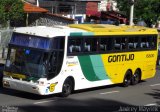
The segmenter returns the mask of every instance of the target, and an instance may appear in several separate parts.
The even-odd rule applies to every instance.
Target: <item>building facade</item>
[[[100,16],[100,12],[103,11],[117,11],[117,3],[113,0],[26,0],[29,2],[33,4],[37,5],[46,9],[49,10],[50,13],[55,14],[61,15],[65,17],[74,19],[78,22],[76,23],[81,23],[85,22],[88,17],[90,18],[92,16],[96,17]]]
[[[117,7],[117,2],[113,0],[102,0],[99,4],[99,11],[117,11],[118,10]]]
[[[92,13],[97,13],[98,11],[98,4],[99,4],[101,0],[26,0],[29,2],[36,5],[37,4],[41,7],[42,7],[50,11],[50,13],[54,14],[58,14],[63,16],[66,17],[71,18],[77,20],[77,23],[83,23],[85,20],[87,15],[94,14]]]

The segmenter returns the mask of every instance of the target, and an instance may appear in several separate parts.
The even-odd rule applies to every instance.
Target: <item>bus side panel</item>
[[[105,54],[101,55],[104,65],[105,69],[108,74],[108,75],[113,83],[121,83],[123,79],[125,68],[126,70],[126,67],[124,63],[113,62],[109,62],[109,56],[114,55],[112,54]]]
[[[156,72],[155,67],[156,69],[155,62],[147,62],[147,60],[143,66],[142,76],[142,80],[146,80],[145,79],[154,77]]]
[[[84,75],[85,75],[86,79],[90,81],[95,81],[109,79],[107,72],[105,70],[102,60],[100,55],[89,55],[87,56],[78,56],[79,61]]]
[[[72,76],[74,78],[75,82],[75,90],[83,89],[87,88],[96,87],[100,86],[109,85],[113,84],[107,75],[104,68],[100,55],[89,56],[89,55],[87,56],[74,56],[71,58],[67,58],[66,69],[67,67],[65,74],[64,72],[63,77],[66,76],[64,77]],[[96,63],[97,61],[97,65]]]
[[[141,78],[142,80],[153,77],[155,74],[156,62],[157,52],[155,51],[144,51],[142,52],[124,53],[118,53],[108,54],[104,54],[102,55],[102,59],[104,63],[105,69],[108,74],[108,75],[111,79],[113,83],[122,83],[123,81],[124,76],[127,70],[131,70],[133,75],[135,71],[138,68],[140,68],[142,73],[141,75],[143,76]],[[134,56],[131,59],[130,55]]]
[[[105,70],[104,64],[102,60],[101,55],[90,55],[90,57],[94,71],[99,79],[101,80],[110,79],[108,76],[108,74]]]
[[[146,59],[145,62],[143,62],[141,66],[143,66],[142,75],[142,80],[146,80],[145,79],[154,77],[156,73],[156,67],[157,53],[155,52],[148,52],[146,55]],[[149,57],[151,56],[148,57],[147,55],[152,55],[153,56],[154,54],[154,57]]]
[[[96,72],[95,74],[94,68],[92,64],[92,62],[90,58],[90,56],[78,56],[79,60],[83,73],[87,80],[91,81],[95,81],[100,80],[98,76],[97,78]]]
[[[144,51],[140,52],[133,52],[105,54],[97,55],[91,55],[73,56],[73,58],[68,58],[67,61],[67,71],[69,71],[64,74],[68,76],[73,76],[75,80],[75,90],[87,88],[95,87],[113,84],[120,83],[122,83],[125,75],[126,71],[130,69],[132,72],[133,75],[135,71],[137,68],[140,68],[142,72],[142,80],[153,77],[155,74],[155,67],[157,52],[155,51]],[[118,54],[119,57],[115,58]],[[150,55],[149,56],[149,57],[146,56]]]
[[[156,68],[157,53],[157,51],[142,51],[144,52],[139,52],[135,53],[135,60],[137,64],[136,66],[140,68],[141,68],[141,73],[142,71],[141,78],[143,80],[154,77],[155,76]]]

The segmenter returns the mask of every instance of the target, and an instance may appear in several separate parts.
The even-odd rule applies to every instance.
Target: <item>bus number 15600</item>
[[[146,58],[153,58],[154,56],[154,54],[148,54],[147,53]]]

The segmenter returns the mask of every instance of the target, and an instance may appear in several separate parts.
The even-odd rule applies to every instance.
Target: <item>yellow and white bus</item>
[[[123,86],[127,86],[131,84],[137,84],[141,80],[143,80],[154,77],[156,71],[157,49],[157,40],[158,34],[156,29],[152,29],[143,27],[133,26],[118,26],[98,24],[75,24],[67,26],[61,26],[47,27],[43,26],[29,27],[19,28],[15,29],[9,44],[8,47],[8,54],[5,66],[4,73],[3,83],[4,87],[27,92],[43,95],[47,95],[51,94],[60,93],[64,96],[68,96],[73,90],[77,90],[108,85],[121,83]]]

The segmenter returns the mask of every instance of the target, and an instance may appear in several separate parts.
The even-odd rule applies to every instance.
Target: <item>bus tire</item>
[[[123,80],[122,86],[124,87],[128,87],[131,83],[131,78],[132,74],[130,70],[128,70],[125,75],[124,79]]]
[[[62,97],[66,97],[70,95],[73,89],[73,83],[71,79],[67,78],[64,82],[62,89],[62,93],[61,94]]]
[[[133,75],[132,78],[132,83],[131,81],[132,85],[134,85],[138,84],[141,78],[140,75],[141,75],[140,70],[137,69]]]

